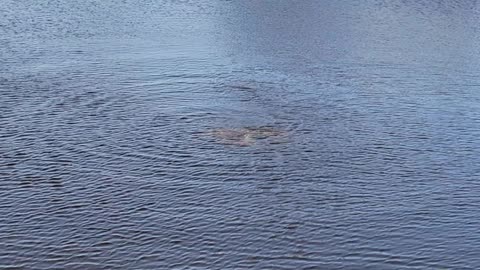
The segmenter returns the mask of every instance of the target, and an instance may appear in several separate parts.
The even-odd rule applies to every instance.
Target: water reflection
[[[270,60],[288,62],[289,65],[302,66],[305,61],[316,64],[334,61],[368,64],[373,63],[388,63],[418,65],[433,65],[469,61],[469,55],[479,55],[478,47],[474,46],[478,30],[474,23],[476,7],[462,1],[448,4],[443,1],[424,3],[408,1],[397,1],[389,2],[372,0],[367,3],[356,1],[338,1],[331,3],[327,1],[298,3],[290,1],[231,1],[232,8],[219,23],[232,29],[224,39],[228,49],[234,51],[234,55],[243,57],[260,59],[257,64]]]

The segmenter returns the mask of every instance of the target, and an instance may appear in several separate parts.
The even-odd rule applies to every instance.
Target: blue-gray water
[[[84,1],[76,0],[2,0],[0,7],[0,269],[480,269],[480,5],[477,1],[375,0],[356,1],[232,0]],[[269,126],[285,134],[281,139],[267,138],[248,146],[226,144],[211,135],[209,130]]]

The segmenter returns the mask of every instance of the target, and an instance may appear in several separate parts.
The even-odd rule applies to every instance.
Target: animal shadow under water
[[[217,142],[224,144],[240,146],[251,146],[255,145],[258,141],[265,140],[269,140],[273,143],[279,143],[279,139],[286,136],[286,132],[272,127],[266,126],[261,127],[253,127],[231,128],[219,128],[211,130],[205,133],[215,138]],[[278,140],[271,140],[276,139]]]

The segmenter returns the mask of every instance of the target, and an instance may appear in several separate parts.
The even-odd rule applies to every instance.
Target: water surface
[[[0,14],[0,269],[480,269],[480,167],[480,28],[480,8],[476,1],[379,1],[208,0],[156,1],[2,0]],[[224,142],[206,134],[213,130],[242,130],[269,127],[286,135],[280,140],[256,137],[246,145]]]

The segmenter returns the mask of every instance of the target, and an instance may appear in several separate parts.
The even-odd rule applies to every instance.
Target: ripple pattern
[[[480,186],[480,114],[478,29],[479,5],[462,1],[335,1],[201,1],[36,1],[3,1],[0,7],[0,212],[0,269],[480,269],[480,214],[478,210]],[[247,147],[222,142],[208,133],[214,130],[249,130],[253,127],[267,127],[282,134],[281,138],[259,139]],[[454,40],[464,40],[461,47]]]

